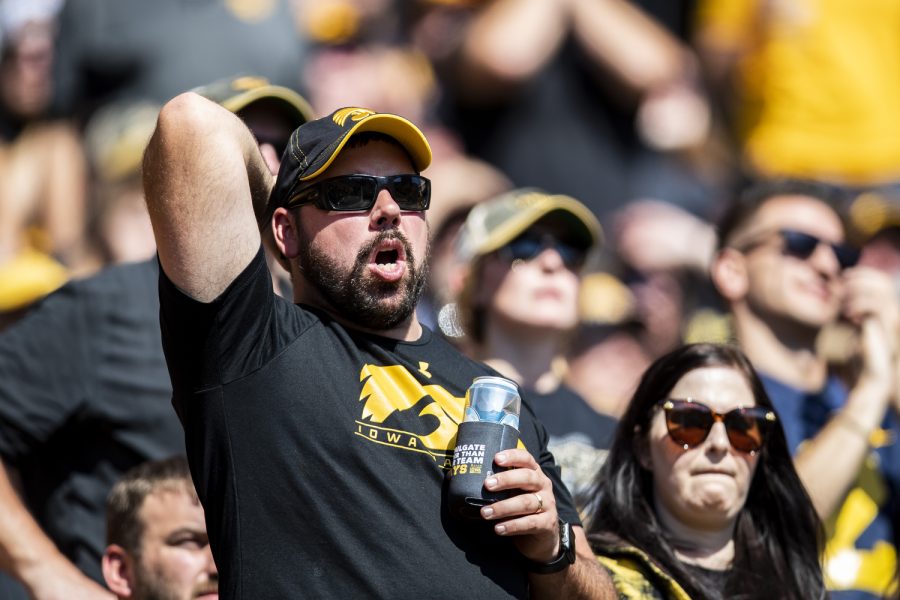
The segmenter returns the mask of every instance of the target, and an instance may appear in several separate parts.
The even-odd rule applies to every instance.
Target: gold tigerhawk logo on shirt
[[[380,366],[365,364],[360,372],[360,380],[363,384],[357,401],[363,402],[361,418],[357,419],[355,434],[371,442],[403,450],[427,454],[444,469],[450,469],[459,424],[464,418],[465,397],[457,397],[439,385],[423,384],[403,365]],[[419,362],[417,372],[428,379],[432,378],[428,362]],[[520,438],[517,448],[528,450]]]
[[[360,381],[364,382],[358,400],[364,402],[361,418],[356,421],[356,434],[372,442],[391,446],[405,450],[428,454],[445,468],[450,467],[458,426],[464,414],[464,398],[456,397],[440,385],[424,385],[403,365],[381,366],[365,364],[360,373]],[[429,378],[428,363],[421,362],[418,371]]]
[[[336,111],[332,117],[334,122],[341,127],[343,128],[348,118],[353,121],[357,122],[376,113],[370,109],[355,107],[348,107]]]

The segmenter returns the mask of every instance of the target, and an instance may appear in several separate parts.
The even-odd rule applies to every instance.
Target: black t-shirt
[[[582,397],[566,386],[561,386],[549,394],[532,393],[531,398],[534,411],[549,433],[548,446],[561,470],[564,482],[575,498],[578,505],[583,508],[590,501],[589,494],[598,471],[606,459],[618,420],[594,411]]]
[[[111,268],[91,278],[71,283],[47,298],[19,322],[0,335],[0,456],[20,472],[27,505],[48,535],[68,558],[93,579],[103,582],[99,562],[105,545],[105,501],[110,488],[127,469],[143,461],[184,453],[183,433],[171,405],[171,389],[162,352],[158,318],[157,261],[153,260]]]
[[[294,305],[274,295],[262,252],[218,299],[208,305],[191,300],[162,275],[160,282],[162,335],[175,391],[174,402],[185,428],[189,460],[197,489],[205,508],[212,548],[220,571],[220,588],[224,598],[502,598],[527,596],[527,575],[510,540],[494,534],[487,522],[458,523],[450,517],[446,507],[446,478],[458,423],[462,420],[465,391],[475,376],[491,373],[487,367],[469,360],[427,329],[418,341],[407,342],[353,332],[312,308]],[[526,402],[522,402],[521,440],[555,482],[561,517],[577,524],[577,516],[546,446],[546,434]]]

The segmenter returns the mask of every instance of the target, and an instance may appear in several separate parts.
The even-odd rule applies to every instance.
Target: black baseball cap
[[[346,107],[337,110],[325,117],[307,122],[299,126],[292,134],[282,159],[280,170],[270,196],[265,218],[269,219],[277,207],[285,206],[302,183],[318,176],[330,166],[353,135],[365,132],[378,132],[394,138],[408,153],[416,170],[420,172],[429,166],[433,154],[424,135],[418,127],[405,118],[390,113],[378,113],[369,109],[356,107]]]

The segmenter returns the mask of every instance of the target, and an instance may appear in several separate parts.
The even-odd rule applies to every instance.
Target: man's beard
[[[300,268],[309,283],[314,286],[340,317],[364,329],[382,331],[393,329],[411,317],[426,283],[428,266],[428,252],[419,266],[407,239],[399,230],[382,231],[360,249],[350,272],[345,273],[333,258],[314,247],[309,238],[303,232],[298,257]],[[405,248],[406,272],[399,282],[383,281],[368,273],[369,258],[377,245],[389,239],[397,239]],[[393,301],[399,291],[400,301]]]
[[[189,600],[201,594],[218,591],[218,577],[214,574],[210,575],[209,580],[196,584],[189,590],[179,590],[167,579],[165,575],[146,568],[139,558],[135,562],[134,580],[132,600]]]

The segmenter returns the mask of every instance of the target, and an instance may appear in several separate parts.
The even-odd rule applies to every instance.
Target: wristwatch
[[[559,519],[559,526],[560,542],[558,556],[549,562],[545,563],[529,560],[527,560],[528,566],[528,570],[533,573],[542,574],[556,573],[568,567],[575,562],[575,540],[571,524]]]

